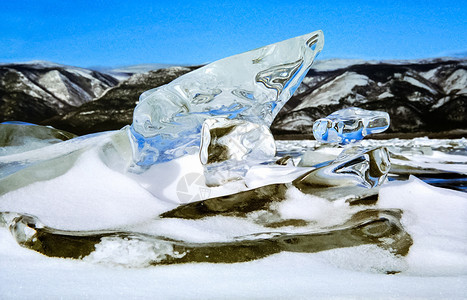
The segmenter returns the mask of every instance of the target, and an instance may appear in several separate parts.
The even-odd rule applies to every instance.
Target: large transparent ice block
[[[337,111],[324,118],[319,119],[314,122],[313,129],[313,134],[316,140],[325,143],[332,143],[347,144],[353,141],[361,140],[367,135],[374,133],[379,133],[384,131],[389,127],[390,119],[388,113],[379,111],[374,111],[366,110],[355,107],[351,107]]]
[[[168,84],[145,92],[141,95],[139,103],[135,109],[130,133],[133,149],[135,163],[140,166],[146,166],[171,160],[189,153],[194,153],[199,150],[201,126],[206,118],[221,117],[229,119],[240,119],[259,124],[270,126],[274,118],[298,87],[324,44],[324,38],[321,30],[297,37],[240,54],[217,61],[182,76]]]

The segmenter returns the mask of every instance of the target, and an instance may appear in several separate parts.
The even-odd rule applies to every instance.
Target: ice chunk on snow
[[[317,54],[321,51],[324,43],[323,33],[319,30],[311,33],[230,57],[212,63],[178,78],[167,85],[147,91],[141,95],[139,105],[135,108],[131,132],[135,164],[143,167],[171,160],[193,152],[199,148],[201,127],[205,119],[216,117],[222,117],[230,119],[240,119],[269,126],[286,101],[291,97],[302,81]]]
[[[303,191],[308,191],[316,188],[329,187],[354,186],[358,186],[370,189],[382,185],[385,181],[391,166],[389,159],[389,155],[388,151],[384,146],[370,150],[354,151],[349,151],[350,153],[342,155],[335,160],[326,165],[313,170],[300,177],[293,182],[296,187]]]
[[[353,141],[361,140],[367,135],[374,133],[379,133],[385,131],[389,126],[390,119],[388,113],[379,111],[371,111],[353,107],[351,107],[334,112],[325,118],[319,119],[313,124],[313,134],[316,139],[317,140],[324,143],[334,143],[347,144]]]

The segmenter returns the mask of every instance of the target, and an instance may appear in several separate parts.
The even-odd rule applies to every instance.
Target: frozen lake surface
[[[256,260],[232,264],[218,263],[188,263],[169,265],[151,265],[150,260],[154,261],[154,247],[130,240],[110,240],[97,246],[95,251],[81,260],[48,257],[20,246],[6,227],[0,227],[0,293],[3,299],[13,299],[37,296],[44,298],[101,298],[105,296],[116,298],[230,298],[337,298],[344,297],[367,298],[435,298],[463,299],[467,293],[467,196],[465,192],[430,185],[412,176],[405,178],[394,178],[381,187],[374,209],[399,209],[403,212],[400,222],[414,242],[406,256],[400,256],[371,244],[306,253],[281,252]],[[89,230],[117,228],[197,242],[230,241],[238,236],[266,232],[266,228],[252,222],[249,218],[215,217],[198,220],[166,219],[154,219],[157,215],[176,206],[156,198],[139,184],[102,163],[97,152],[88,151],[77,159],[74,165],[62,175],[48,180],[35,182],[0,196],[0,212],[10,211],[35,215],[47,226],[68,230]],[[415,140],[366,141],[362,143],[395,147],[411,161],[393,159],[392,164],[418,169],[435,168],[439,173],[451,171],[460,174],[459,187],[466,183],[461,179],[467,172],[465,150],[466,140],[443,140],[413,139]],[[297,190],[289,190],[286,199],[277,209],[284,217],[305,219],[324,228],[350,212],[358,211],[363,206],[351,207],[344,201],[329,202],[317,197],[303,194]],[[319,148],[314,141],[277,141],[279,153],[298,157],[310,149],[329,156],[337,155],[338,150],[331,148]],[[295,233],[298,229],[291,226],[282,229],[286,232]],[[396,274],[385,274],[391,270],[397,270]]]

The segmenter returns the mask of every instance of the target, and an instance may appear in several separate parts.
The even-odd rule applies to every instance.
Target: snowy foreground
[[[435,298],[461,299],[467,296],[467,193],[431,186],[412,176],[408,180],[387,182],[381,188],[376,208],[397,208],[403,211],[401,222],[414,241],[407,256],[396,256],[374,245],[341,248],[314,253],[297,253],[283,252],[254,261],[230,264],[193,263],[157,266],[147,266],[146,262],[155,251],[143,243],[109,242],[100,246],[93,254],[81,260],[50,258],[19,246],[6,227],[0,227],[0,299],[15,299],[31,297],[50,298],[101,298],[108,295],[114,298],[220,298],[355,298]],[[219,219],[223,226],[218,225],[215,217],[205,221],[170,220],[147,226],[133,224],[144,223],[168,208],[133,180],[105,166],[94,153],[90,152],[79,158],[71,169],[63,175],[46,181],[36,182],[0,196],[0,211],[12,211],[29,213],[39,217],[44,224],[56,228],[81,230],[122,226],[130,223],[141,231],[163,232],[173,237],[195,242],[199,240],[228,240],[233,237],[259,230],[245,221],[234,218]],[[317,222],[329,222],[347,208],[343,202],[330,202],[292,190],[281,208],[282,213],[292,218],[308,215]],[[453,170],[466,175],[466,158],[462,155],[452,155],[457,163],[439,164],[444,158],[433,155],[433,162],[421,161],[440,170]],[[278,142],[278,149],[288,153],[311,146],[303,142]],[[386,275],[380,270],[401,269],[399,274]],[[420,140],[426,144],[432,141]]]

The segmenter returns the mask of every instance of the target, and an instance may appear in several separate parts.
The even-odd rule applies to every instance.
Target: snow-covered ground
[[[464,299],[467,292],[467,276],[465,270],[460,274],[440,274],[423,276],[411,274],[385,275],[359,270],[360,265],[368,264],[366,251],[372,252],[366,248],[335,250],[315,254],[281,253],[256,261],[233,264],[191,264],[160,266],[144,268],[128,268],[93,264],[88,262],[46,257],[17,245],[5,229],[0,229],[0,244],[0,292],[2,299],[22,299],[30,297],[75,299],[90,298],[98,299],[106,297],[116,299],[141,298],[176,299],[297,299],[337,299],[342,298],[391,299]],[[370,257],[371,263],[380,263],[374,259],[386,260],[386,255],[375,253],[376,257]],[[457,265],[453,261],[445,263],[446,268]]]
[[[50,298],[150,298],[173,299],[200,298],[204,299],[273,298],[358,298],[379,299],[395,298],[399,299],[430,298],[465,299],[467,292],[467,193],[434,187],[423,182],[412,176],[409,180],[388,182],[381,187],[376,209],[401,209],[403,213],[401,223],[414,241],[407,256],[397,256],[374,245],[341,248],[314,253],[298,253],[282,252],[254,261],[232,264],[190,263],[174,265],[147,266],[144,262],[154,254],[154,249],[148,249],[147,245],[122,241],[100,245],[95,253],[81,260],[50,258],[19,246],[7,228],[0,227],[0,299],[19,299],[31,297]],[[158,200],[146,188],[124,175],[106,166],[101,160],[97,151],[87,151],[77,159],[72,168],[60,176],[32,183],[0,195],[0,212],[11,211],[36,215],[47,226],[70,230],[93,230],[107,228],[138,228],[143,231],[194,241],[228,240],[235,236],[263,230],[261,226],[248,223],[245,219],[229,217],[197,221],[171,219],[157,220],[156,215],[177,205]],[[345,202],[329,203],[321,199],[292,190],[279,210],[290,217],[310,214],[310,220],[332,223],[332,218],[350,209]],[[429,165],[437,161],[447,161],[446,156],[439,156],[436,151],[449,146],[449,142],[420,139],[407,142],[400,140],[363,142],[404,147],[409,145],[430,146],[435,152],[430,161],[416,159],[418,165]],[[303,152],[316,146],[314,142],[281,142],[278,149],[287,152]],[[443,167],[466,173],[467,166],[463,155],[453,154],[450,162]],[[461,139],[450,145],[456,149],[464,147],[465,140]],[[381,270],[401,269],[399,274],[387,275]],[[333,156],[335,149],[321,150]]]

